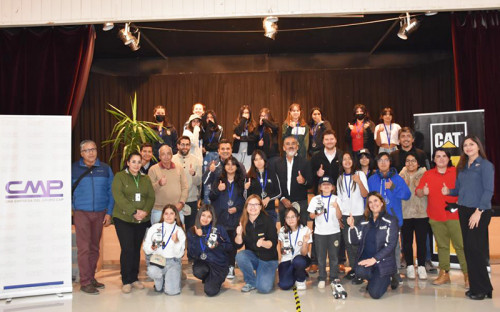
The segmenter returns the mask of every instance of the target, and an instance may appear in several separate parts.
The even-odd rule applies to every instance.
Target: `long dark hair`
[[[200,229],[202,228],[202,226],[200,220],[202,213],[206,211],[210,212],[212,219],[211,223],[212,227],[216,227],[217,222],[217,218],[213,206],[209,204],[204,204],[199,208],[195,221],[195,226]],[[192,229],[194,233],[194,226]]]
[[[370,119],[369,114],[367,110],[365,105],[363,104],[356,104],[353,108],[353,114],[354,118],[352,123],[354,124],[357,122],[356,113],[356,112],[358,108],[362,110],[365,115],[364,120],[363,118],[363,123],[366,122],[370,122]]]
[[[129,167],[127,163],[130,162],[131,158],[134,156],[139,156],[142,161],[142,156],[139,152],[135,151],[133,152],[132,152],[128,155],[126,160],[125,167],[124,169],[128,169],[128,167]],[[141,174],[139,170],[139,175]]]
[[[324,117],[322,110],[318,107],[314,107],[310,110],[309,119],[309,124],[311,128],[315,126],[315,123],[312,117],[314,111],[319,111],[321,115],[321,121],[324,121]]]
[[[296,208],[293,207],[289,209],[286,209],[284,220],[284,225],[285,233],[292,232],[292,231],[291,227],[287,224],[286,220],[286,216],[291,213],[292,211],[295,216],[297,220],[297,228],[300,228],[300,215]]]
[[[258,154],[264,161],[264,167],[266,170],[268,166],[267,159],[267,158],[264,152],[261,150],[256,149],[252,154],[251,159],[251,166],[247,174],[247,177],[250,178],[258,178],[258,170],[255,166],[254,162],[255,160],[255,158]]]
[[[203,116],[202,121],[204,128],[211,131],[217,132],[219,128],[219,124],[218,123],[216,114],[214,110],[207,110]],[[207,119],[209,114],[212,115],[214,122],[214,129],[208,129],[208,121]]]
[[[457,165],[457,172],[465,169],[468,160],[468,156],[464,153],[464,147],[465,141],[469,139],[473,141],[473,142],[477,144],[479,150],[478,152],[480,157],[484,158],[482,159],[487,159],[487,157],[483,146],[480,140],[477,136],[473,135],[469,135],[464,138],[460,148],[460,152],[461,152],[459,161]]]
[[[235,174],[234,183],[237,184],[242,190],[244,187],[244,181],[245,177],[242,173],[240,169],[240,164],[235,157],[231,155],[223,162],[222,170],[220,178],[220,180],[227,181],[227,173],[225,167],[229,162],[236,166],[236,170]]]
[[[363,215],[366,221],[373,218],[373,214],[369,207],[369,198],[372,196],[374,196],[378,198],[382,203],[382,208],[380,214],[386,213],[387,210],[386,203],[382,195],[379,193],[375,191],[371,191],[373,192],[369,192],[366,198],[366,202],[365,211]]]
[[[394,123],[395,118],[393,109],[390,107],[386,107],[384,108],[383,108],[380,114],[380,119],[381,123],[384,123],[383,116],[387,114],[388,113],[392,116],[391,123]]]
[[[249,113],[248,124],[247,123],[248,131],[249,133],[253,132],[257,126],[257,124],[253,118],[252,111],[249,105],[242,105],[239,110],[238,116],[234,122],[234,125],[235,127],[239,125],[242,117],[242,115],[245,109],[247,109]]]
[[[343,192],[344,192],[344,188],[343,177],[345,170],[343,166],[343,159],[344,155],[348,155],[351,159],[352,163],[351,172],[350,171],[351,177],[352,186],[350,190],[355,191],[358,183],[353,182],[352,179],[352,175],[354,175],[358,169],[356,160],[351,152],[348,151],[344,151],[339,159],[341,163],[339,167],[339,174],[338,181],[340,185],[339,188],[338,193]]]
[[[265,107],[261,109],[259,113],[259,119],[260,121],[260,116],[263,112],[268,116],[267,120],[273,123],[275,122],[275,121],[269,108]],[[264,131],[271,134],[273,131],[271,128],[267,127],[266,128],[264,124],[262,126],[264,127]]]
[[[360,160],[362,156],[363,155],[364,155],[369,159],[368,172],[368,173],[372,173],[375,169],[376,166],[375,163],[374,159],[371,154],[366,154],[366,153],[358,155],[357,160],[357,164],[360,171],[362,168],[362,164],[361,166]],[[367,177],[368,179],[368,176]]]

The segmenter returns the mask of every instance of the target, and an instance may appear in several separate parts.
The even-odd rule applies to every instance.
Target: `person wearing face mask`
[[[278,135],[279,131],[279,127],[278,123],[274,120],[273,116],[269,108],[262,108],[259,113],[259,125],[257,130],[259,135],[259,137],[256,145],[256,149],[262,150],[265,154],[267,158],[270,167],[274,167],[275,162],[278,160],[280,155],[279,150]]]
[[[153,130],[158,134],[163,141],[163,143],[159,142],[154,142],[153,147],[153,154],[157,160],[159,156],[159,148],[163,145],[167,145],[171,147],[174,154],[177,153],[176,143],[178,136],[177,132],[175,128],[168,120],[165,107],[161,105],[155,107],[153,113],[155,125],[153,126]]]
[[[245,170],[248,171],[251,165],[251,161],[250,157],[254,151],[258,137],[256,131],[257,133],[257,123],[254,121],[250,107],[247,105],[242,105],[240,109],[238,116],[234,122],[233,147],[234,152],[233,155],[240,163],[244,165]]]
[[[354,118],[348,125],[346,129],[345,138],[345,142],[348,150],[353,152],[353,154],[358,155],[360,150],[366,149],[372,154],[374,154],[374,150],[375,144],[373,136],[375,125],[370,119],[365,105],[361,104],[356,104],[353,109]]]
[[[317,153],[323,150],[324,146],[322,140],[323,134],[325,130],[332,129],[330,122],[324,119],[322,110],[318,106],[311,109],[309,125],[310,129],[309,132],[309,138],[310,136],[308,152],[311,157]]]
[[[209,110],[204,114],[202,122],[203,126],[201,130],[201,138],[203,142],[203,146],[202,150],[204,155],[203,161],[203,165],[202,169],[205,173],[205,171],[212,161],[217,160],[219,156],[218,153],[218,146],[223,134],[223,127],[217,123],[217,118],[216,114],[213,110]]]

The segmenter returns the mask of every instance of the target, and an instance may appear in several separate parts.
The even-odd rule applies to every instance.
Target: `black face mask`
[[[359,120],[363,120],[365,118],[365,114],[356,114],[356,119]]]
[[[165,120],[165,116],[163,115],[156,115],[155,118],[157,122],[163,122]]]
[[[215,123],[210,120],[209,122],[208,120],[208,127],[210,128],[214,128],[215,127]]]

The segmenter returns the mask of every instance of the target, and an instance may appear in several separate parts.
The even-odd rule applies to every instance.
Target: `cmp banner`
[[[414,114],[415,129],[416,137],[425,138],[423,149],[431,158],[435,149],[441,147],[450,151],[452,163],[456,166],[459,160],[460,154],[460,147],[466,135],[476,135],[483,143],[485,138],[484,121],[484,110],[471,110],[469,111],[459,111],[435,113]],[[458,261],[455,251],[450,243],[451,264],[453,268],[459,268]],[[437,252],[437,246],[434,241],[432,260],[438,261]]]
[[[71,266],[71,116],[0,116],[0,145],[4,150],[0,164],[0,249],[0,299],[49,294],[58,294],[72,291]]]

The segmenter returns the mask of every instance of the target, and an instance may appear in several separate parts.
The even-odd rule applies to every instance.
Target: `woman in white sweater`
[[[180,294],[181,288],[181,275],[182,271],[181,266],[182,258],[184,254],[186,237],[181,224],[178,211],[174,205],[169,204],[165,206],[162,212],[162,216],[159,223],[153,224],[148,231],[143,246],[146,255],[151,255],[150,261],[147,268],[147,275],[154,280],[155,286],[155,291],[160,292],[164,291],[168,295],[175,295]]]

